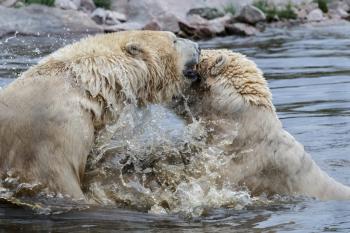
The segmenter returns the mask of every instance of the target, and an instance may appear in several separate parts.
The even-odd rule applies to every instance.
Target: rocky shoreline
[[[210,1],[200,0],[171,0],[167,1],[157,0],[102,0],[98,2],[91,0],[54,0],[45,2],[48,6],[28,3],[21,0],[0,0],[0,37],[14,34],[33,35],[53,34],[82,33],[92,34],[97,33],[144,29],[153,30],[165,30],[172,31],[180,36],[195,39],[206,39],[218,36],[236,35],[245,36],[254,36],[268,27],[282,27],[294,25],[344,21],[350,19],[350,0],[293,0],[289,1],[273,0],[214,0]],[[43,0],[37,0],[35,1],[43,4]]]

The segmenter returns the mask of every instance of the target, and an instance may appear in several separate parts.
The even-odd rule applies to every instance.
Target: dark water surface
[[[257,37],[247,38],[226,37],[203,42],[201,47],[212,48],[229,48],[247,55],[254,60],[264,72],[271,88],[278,113],[286,129],[300,141],[322,169],[342,183],[350,185],[350,25],[316,27],[300,27],[289,30],[270,30]],[[41,231],[64,232],[111,232],[115,231],[152,232],[307,232],[350,232],[350,201],[334,201],[322,202],[314,200],[283,200],[269,204],[258,206],[248,206],[242,210],[221,209],[209,209],[204,216],[188,220],[182,216],[170,215],[155,215],[118,209],[113,207],[85,208],[47,216],[34,214],[29,210],[25,210],[4,204],[0,204],[0,232],[20,232]],[[18,74],[37,62],[39,58],[76,39],[76,37],[63,39],[51,37],[9,37],[0,40],[0,86],[7,86]]]

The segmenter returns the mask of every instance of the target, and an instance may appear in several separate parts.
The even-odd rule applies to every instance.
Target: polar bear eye
[[[221,55],[218,56],[215,60],[214,65],[211,70],[211,74],[214,76],[218,75],[224,67],[227,62],[228,59],[226,55],[221,54]]]
[[[131,55],[135,55],[133,56],[141,54],[143,51],[141,45],[138,45],[140,44],[130,42],[130,43],[127,44],[125,48],[127,52]]]
[[[177,39],[176,38],[173,42],[174,46],[177,42]]]

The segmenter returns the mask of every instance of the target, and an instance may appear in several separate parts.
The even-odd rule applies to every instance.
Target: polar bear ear
[[[134,42],[130,42],[126,44],[125,49],[127,53],[133,56],[136,56],[142,54],[143,52],[142,46],[139,44]]]
[[[228,59],[227,55],[221,54],[215,59],[215,62],[213,68],[212,66],[210,73],[211,71],[211,75],[215,76],[219,74],[226,64],[228,60]]]

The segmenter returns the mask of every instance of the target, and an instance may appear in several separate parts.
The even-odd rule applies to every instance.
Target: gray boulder
[[[347,2],[343,1],[333,1],[328,4],[328,9],[331,9],[336,10],[341,9],[345,11],[346,12],[350,11],[350,2],[349,0],[349,5]]]
[[[111,9],[126,14],[129,21],[138,22],[144,24],[144,23],[155,22],[160,26],[161,30],[169,30],[175,32],[179,32],[179,22],[182,22],[186,20],[186,15],[189,10],[194,8],[226,6],[228,4],[233,0],[175,0],[171,0],[167,1],[161,0],[116,0],[118,1],[113,1]]]
[[[349,13],[348,13],[344,10],[340,8],[341,9],[333,10],[335,9],[330,9],[328,12],[328,16],[332,19],[337,19],[335,20],[344,19],[348,19],[349,17]]]
[[[224,12],[216,8],[208,7],[202,7],[200,8],[195,8],[190,10],[187,14],[188,15],[198,15],[205,19],[210,20],[215,19],[221,17],[222,17],[225,15]]]
[[[141,30],[146,25],[136,22],[126,22],[128,23],[124,23],[116,25],[108,25],[104,26],[104,31],[107,32],[115,32],[122,31],[137,30]]]
[[[250,36],[255,35],[260,32],[254,27],[248,24],[242,23],[231,23],[233,24],[228,24],[225,26],[226,32],[229,35],[233,35]]]
[[[259,22],[267,20],[266,19],[266,17],[264,13],[259,9],[251,5],[247,5],[243,7],[242,7],[237,16],[236,19],[241,22],[250,24],[254,25]]]
[[[99,26],[84,13],[70,10],[63,10],[56,8],[48,7],[41,5],[30,5],[30,6],[18,9],[6,8],[0,6],[0,36],[3,36],[7,34],[16,32],[20,34],[38,35],[39,34],[53,34],[76,33],[97,33],[103,31],[101,27]]]
[[[328,6],[329,9],[328,14],[331,18],[338,19],[348,19],[349,17],[350,5],[349,6],[346,2],[340,1],[332,1]]]
[[[19,0],[0,0],[0,6],[9,7],[15,6],[18,1]]]
[[[196,14],[188,16],[186,21],[181,21],[179,25],[184,35],[195,38],[196,39],[201,39],[210,38],[217,35],[224,35],[225,33],[225,25],[231,21],[232,19],[232,15],[230,14],[226,14],[225,16],[211,20],[207,20]]]
[[[313,10],[308,14],[307,19],[308,21],[313,22],[321,21],[325,19],[323,15],[323,12],[319,9],[315,9]]]
[[[94,11],[91,15],[91,17],[95,22],[99,24],[116,25],[126,21],[126,16],[123,14],[118,12],[102,9],[104,8],[98,8],[94,10]]]
[[[127,23],[123,23],[116,25],[104,25],[104,31],[107,32],[130,31],[128,30],[156,30],[156,31],[160,30],[160,26],[155,22],[142,23],[134,22],[125,22]]]
[[[56,8],[57,7],[62,9],[71,10],[78,10],[80,6],[81,1],[79,0],[55,0],[54,4]]]
[[[79,11],[80,10],[81,10],[85,12],[89,13],[93,12],[96,8],[96,6],[94,2],[92,1],[94,0],[81,0],[80,7]]]
[[[97,24],[104,24],[106,20],[107,16],[107,11],[101,8],[98,8],[96,9],[92,12],[91,17]]]

